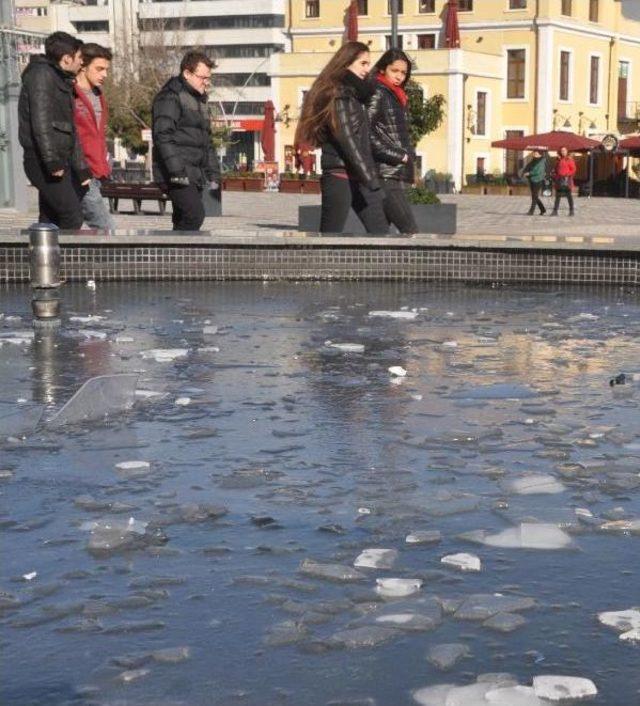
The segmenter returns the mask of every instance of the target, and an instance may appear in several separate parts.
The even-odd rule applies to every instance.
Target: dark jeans
[[[173,206],[172,220],[174,231],[196,231],[200,230],[205,216],[202,198],[202,189],[192,184],[187,185],[168,185],[168,194]]]
[[[24,153],[24,168],[27,178],[38,191],[39,197],[39,221],[43,223],[52,223],[65,230],[77,230],[81,228],[83,223],[83,215],[81,201],[87,189],[78,183],[69,166],[65,166],[63,177],[54,177],[48,174],[39,157],[34,153]]]
[[[407,199],[405,186],[402,181],[394,179],[386,179],[382,181],[384,193],[384,212],[389,223],[394,225],[401,234],[413,234],[418,232],[418,228],[410,205]]]
[[[569,205],[570,213],[574,213],[574,202],[572,193],[570,189],[562,190],[564,189],[556,189],[555,201],[553,211],[556,212],[558,211],[560,203],[562,196],[566,196]]]
[[[324,233],[342,233],[351,207],[352,207],[369,234],[387,234],[388,226],[383,207],[383,190],[374,191],[352,180],[338,177],[330,174],[322,175],[321,181],[322,201],[320,231]]]
[[[537,206],[539,209],[541,214],[546,212],[545,206],[540,198],[540,193],[544,185],[544,182],[536,182],[530,181],[531,203],[530,212],[534,213]]]

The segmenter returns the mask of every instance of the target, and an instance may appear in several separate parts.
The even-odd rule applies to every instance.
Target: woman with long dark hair
[[[321,165],[323,174],[321,181],[322,202],[320,231],[325,232],[342,232],[351,206],[369,233],[385,234],[388,228],[383,208],[383,195],[371,150],[369,122],[365,105],[372,92],[372,85],[366,80],[371,66],[368,46],[359,42],[348,42],[339,49],[319,75],[306,96],[295,138],[296,145],[305,144],[322,147]]]
[[[405,53],[398,49],[389,49],[378,61],[372,70],[376,81],[375,92],[370,100],[368,110],[371,127],[371,138],[373,155],[378,167],[384,193],[384,209],[388,222],[396,226],[400,233],[407,234],[416,233],[418,229],[409,203],[406,196],[406,185],[414,182],[414,150],[410,137],[407,113],[408,98],[405,88],[411,76],[411,61]]]

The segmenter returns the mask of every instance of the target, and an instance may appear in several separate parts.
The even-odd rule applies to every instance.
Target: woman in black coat
[[[408,97],[404,89],[411,76],[411,62],[405,53],[397,49],[390,49],[382,56],[374,67],[375,91],[369,102],[368,111],[371,128],[371,139],[373,155],[378,167],[384,193],[384,209],[388,222],[396,226],[402,234],[415,234],[418,229],[406,195],[406,185],[414,182],[414,151],[410,137],[407,114]]]
[[[295,145],[322,146],[321,164],[323,175],[321,180],[322,200],[320,232],[342,232],[352,206],[368,233],[387,234],[388,227],[383,208],[383,194],[371,150],[369,122],[365,105],[372,92],[372,85],[367,79],[371,65],[368,46],[359,42],[348,42],[340,48],[319,75],[306,96],[296,134]]]

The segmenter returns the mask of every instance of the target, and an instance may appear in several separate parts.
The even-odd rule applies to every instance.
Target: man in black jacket
[[[183,57],[180,67],[180,75],[169,80],[155,97],[152,110],[154,178],[158,183],[166,184],[173,208],[173,230],[199,231],[205,216],[202,195],[203,188],[217,189],[220,178],[220,170],[217,156],[213,146],[207,94],[211,79],[212,61],[204,53],[189,52]]]
[[[82,41],[64,32],[55,32],[45,39],[45,55],[33,56],[22,76],[22,87],[19,99],[19,140],[24,150],[24,168],[28,179],[39,191],[40,221],[54,224],[63,229],[79,229],[83,222],[81,200],[91,175],[83,155],[74,124],[73,115],[73,82],[82,64],[80,48]]]

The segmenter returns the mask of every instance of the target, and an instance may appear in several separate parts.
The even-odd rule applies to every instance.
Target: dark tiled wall
[[[61,251],[62,275],[65,280],[234,280],[251,279],[424,280],[499,282],[564,282],[577,283],[640,284],[640,253],[593,253],[523,250],[482,250],[397,247],[267,246],[154,247],[130,246],[63,247]],[[29,280],[28,247],[21,246],[0,246],[0,282],[25,282]]]

